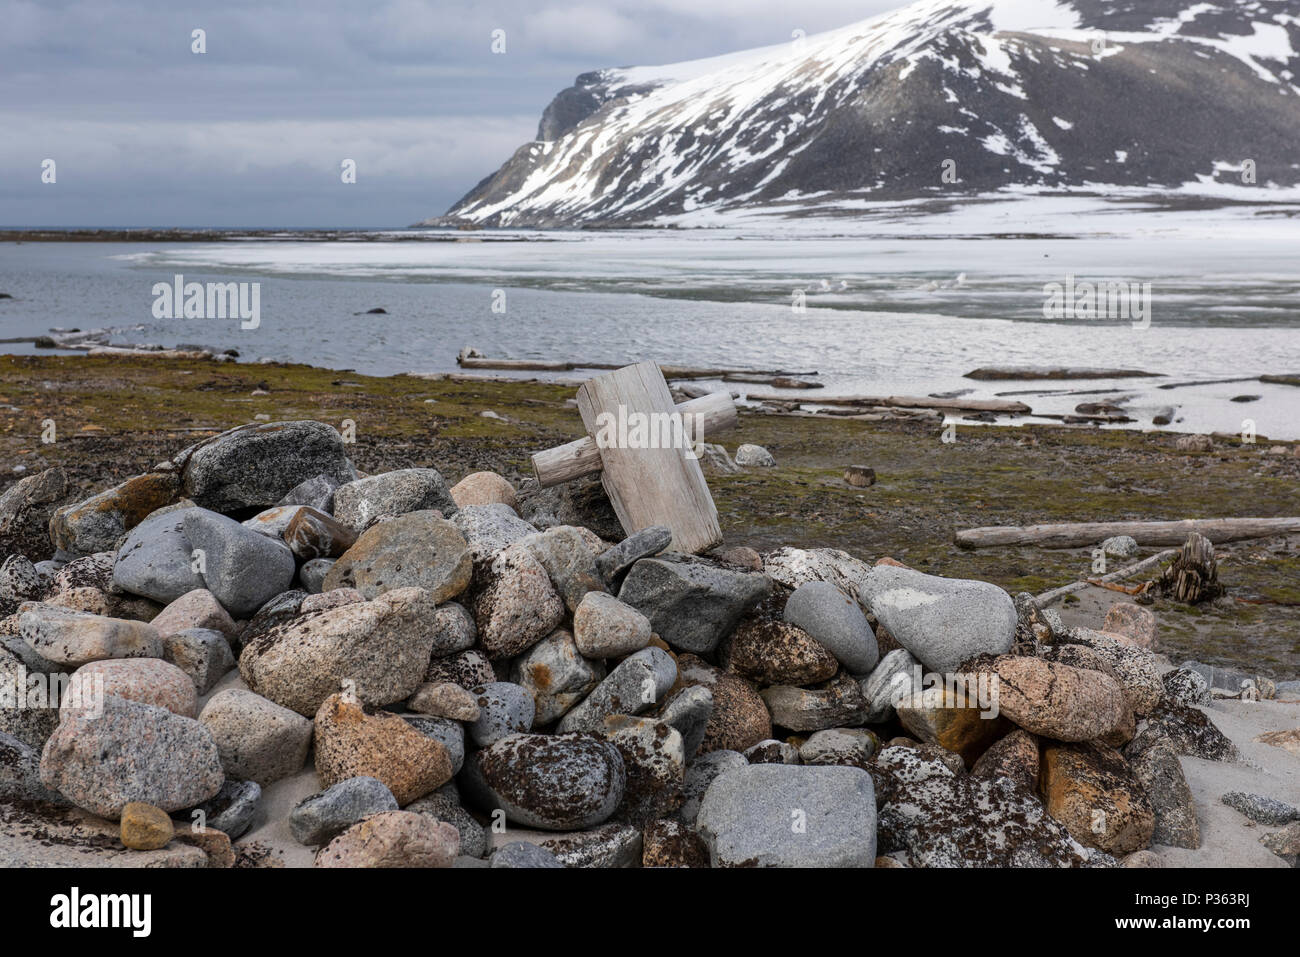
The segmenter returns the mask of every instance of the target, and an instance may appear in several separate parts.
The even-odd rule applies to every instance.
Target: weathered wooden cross
[[[713,393],[675,406],[661,370],[655,362],[642,362],[590,379],[578,389],[577,404],[589,436],[533,455],[532,462],[540,485],[548,487],[602,471],[602,483],[627,534],[655,525],[667,526],[673,533],[672,550],[697,554],[723,541],[716,509],[693,447],[707,436],[735,427],[738,414],[729,392]]]

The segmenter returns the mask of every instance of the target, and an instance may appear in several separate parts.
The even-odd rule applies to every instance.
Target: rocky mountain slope
[[[537,136],[432,224],[465,223],[494,226],[560,226],[708,220],[710,216],[753,207],[848,211],[861,202],[988,192],[1010,188],[1067,189],[1114,186],[1209,192],[1226,184],[1263,190],[1300,183],[1300,0],[1201,3],[1190,0],[921,0],[902,9],[829,32],[757,50],[666,66],[609,69],[583,74],[546,107]]]

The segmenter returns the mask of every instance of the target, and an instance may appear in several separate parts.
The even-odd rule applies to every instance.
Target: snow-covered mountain
[[[546,107],[537,136],[435,222],[527,227],[698,221],[701,215],[767,206],[799,212],[851,209],[855,202],[978,193],[1014,188],[1070,189],[1109,186],[1173,189],[1229,183],[1261,190],[1300,183],[1300,0],[921,0],[902,9],[836,30],[756,50],[667,66],[609,69],[583,74]]]

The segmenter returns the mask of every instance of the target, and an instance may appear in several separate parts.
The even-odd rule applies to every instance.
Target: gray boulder
[[[605,717],[615,714],[638,715],[652,707],[676,683],[677,669],[672,657],[658,647],[651,646],[627,657],[578,705],[565,715],[558,725],[559,732],[600,731]]]
[[[289,818],[290,831],[295,840],[302,844],[312,846],[323,845],[370,814],[399,810],[398,802],[388,787],[373,777],[359,776],[343,780],[299,803],[291,812]]]
[[[697,826],[706,843],[713,867],[761,866],[766,867],[873,867],[876,856],[877,809],[871,774],[857,768],[764,764],[726,770],[711,783],[700,807]]]
[[[458,510],[446,482],[440,472],[431,468],[412,468],[392,471],[349,482],[336,488],[334,496],[334,518],[359,532],[376,518],[401,515],[412,512],[436,509],[445,517],[449,517]]]
[[[193,590],[205,588],[204,578],[193,565],[192,549],[184,529],[185,508],[157,513],[147,518],[129,532],[117,554],[112,569],[112,586],[119,590],[169,603]]]
[[[512,734],[531,731],[535,714],[535,705],[531,693],[520,685],[508,682],[492,682],[485,686],[473,689],[480,710],[479,717],[468,725],[469,736],[477,746],[486,747]]]
[[[789,596],[783,614],[784,620],[799,627],[830,651],[852,675],[868,675],[879,661],[879,647],[870,625],[857,602],[830,582],[816,581],[801,585]]]
[[[219,512],[227,512],[247,508],[267,508],[273,506],[303,482],[323,474],[340,483],[351,481],[355,476],[340,435],[332,426],[317,421],[291,421],[240,426],[184,450],[174,460],[182,469],[184,493],[199,506]]]
[[[701,559],[674,553],[638,560],[628,572],[619,591],[618,599],[645,614],[660,637],[675,648],[699,654],[711,654],[723,637],[731,632],[744,614],[753,608],[767,595],[770,583],[764,574],[753,572],[742,572],[718,567]]]
[[[879,622],[905,648],[930,670],[939,673],[953,673],[963,662],[980,655],[1000,655],[1009,652],[1014,639],[1017,615],[1013,600],[1003,589],[986,582],[943,578],[896,566],[874,566],[859,588],[859,597]]]
[[[207,729],[196,720],[172,713],[166,709],[110,695],[104,697],[102,714],[75,712],[66,715],[43,749],[40,768],[42,784],[61,793],[78,806],[106,818],[118,819],[125,804],[136,801],[152,804],[168,812],[194,806],[218,794],[224,780],[218,749]]]
[[[258,533],[225,516],[200,508],[184,510],[183,527],[191,548],[202,555],[202,568],[205,585],[234,618],[247,618],[273,597],[289,589],[296,570],[294,555],[283,542]]]

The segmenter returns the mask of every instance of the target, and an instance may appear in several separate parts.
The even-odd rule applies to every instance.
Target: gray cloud
[[[787,40],[795,28],[810,33],[847,24],[898,5],[897,0],[807,0],[796,9],[775,0],[503,0],[486,3],[451,0],[388,0],[382,2],[231,0],[218,4],[173,0],[0,0],[0,61],[6,95],[0,114],[0,225],[401,225],[442,211],[534,134],[542,108],[580,72],[607,66],[672,62]],[[338,164],[347,157],[358,163],[358,184],[342,185]],[[57,162],[57,184],[40,183],[40,163],[48,157]],[[190,37],[194,28],[206,30],[207,54],[191,54]],[[491,53],[492,30],[505,30],[506,54]]]

